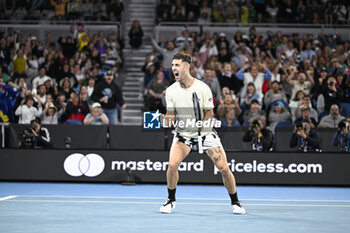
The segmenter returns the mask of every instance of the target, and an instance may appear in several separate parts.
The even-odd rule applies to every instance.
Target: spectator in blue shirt
[[[311,41],[307,41],[309,42],[306,42],[306,50],[303,50],[301,53],[301,61],[305,61],[303,60],[308,59],[310,62],[312,58],[314,56],[316,56],[316,53],[313,49],[312,51],[312,46]]]

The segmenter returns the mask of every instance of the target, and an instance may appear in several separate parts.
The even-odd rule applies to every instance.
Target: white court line
[[[94,203],[115,204],[156,204],[158,205],[162,203],[157,202],[131,201],[99,201],[77,200],[30,200],[12,199],[14,200],[9,200],[9,202],[20,202],[53,203]],[[243,204],[246,206],[266,206],[287,207],[331,207],[346,208],[350,208],[350,205],[328,205],[318,204],[314,205],[306,204],[271,204],[263,203],[259,204],[258,203],[254,204]],[[180,202],[176,203],[179,205],[207,205],[220,206],[229,205],[225,203],[212,203],[190,202],[178,203]]]
[[[0,201],[3,201],[12,199],[18,197],[15,195],[10,195],[12,196],[8,196],[1,198],[0,197]]]
[[[19,197],[40,198],[81,198],[90,199],[88,198],[95,199],[142,199],[157,200],[161,199],[162,200],[166,198],[164,197],[119,197],[97,196],[71,196],[51,195],[53,196],[47,195],[16,195]],[[296,199],[239,199],[242,201],[260,201],[281,202],[288,202],[286,201],[295,202],[341,202],[350,203],[350,200],[308,200],[304,199],[300,200]],[[182,200],[207,200],[222,201],[226,201],[230,199],[228,198],[178,198],[178,197],[175,199]]]

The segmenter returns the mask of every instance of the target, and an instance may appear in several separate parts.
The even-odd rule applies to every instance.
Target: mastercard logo
[[[85,155],[84,155],[80,153],[76,153],[69,155],[65,160],[63,166],[67,174],[74,177],[84,176],[91,177],[95,177],[101,174],[103,171],[105,167],[105,163],[103,159],[100,155],[92,153]]]

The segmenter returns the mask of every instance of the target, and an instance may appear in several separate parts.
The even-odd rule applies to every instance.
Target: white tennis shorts
[[[203,150],[206,150],[211,148],[220,147],[224,148],[223,147],[221,143],[221,141],[216,131],[213,131],[208,134],[204,136],[202,136],[202,146]],[[191,148],[193,150],[198,150],[198,138],[192,138],[181,136],[178,132],[174,131],[173,134],[174,132],[173,144],[177,142],[181,142],[185,144]]]

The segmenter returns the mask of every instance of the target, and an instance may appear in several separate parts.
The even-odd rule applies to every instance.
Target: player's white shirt
[[[201,117],[203,120],[204,114],[204,110],[210,110],[214,108],[213,102],[212,93],[208,85],[198,79],[194,79],[193,83],[190,87],[186,88],[182,88],[179,82],[176,82],[166,89],[166,99],[167,111],[175,111],[176,117],[176,121],[179,122],[180,121],[185,122],[189,120],[196,119],[194,113],[192,96],[195,91],[197,95],[199,100],[201,112]],[[179,134],[185,137],[190,137],[192,138],[197,137],[198,132],[196,127],[180,127],[180,125],[176,125],[176,130]],[[211,130],[202,130],[202,137],[212,131]]]

